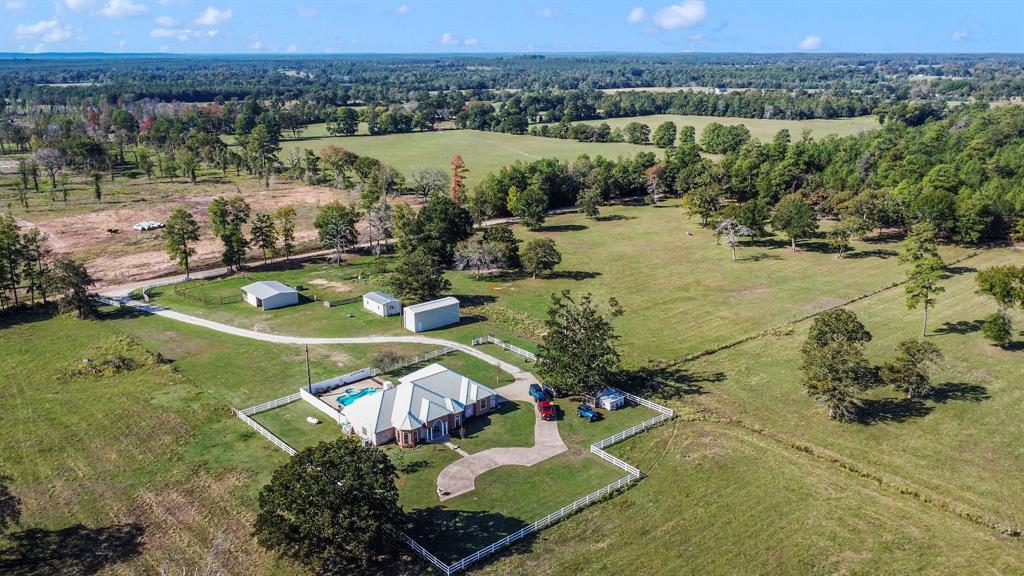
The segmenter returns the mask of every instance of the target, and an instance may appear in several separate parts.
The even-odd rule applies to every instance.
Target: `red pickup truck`
[[[543,420],[555,420],[555,409],[551,402],[546,400],[543,400],[537,403],[538,410],[540,415]]]

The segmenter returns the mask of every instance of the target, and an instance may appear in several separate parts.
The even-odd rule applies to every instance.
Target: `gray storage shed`
[[[241,288],[245,300],[252,305],[267,310],[298,304],[299,300],[299,293],[294,289],[278,281],[260,281],[245,286]]]
[[[431,330],[458,323],[460,319],[460,303],[455,297],[448,297],[405,307],[403,311],[403,323],[405,328],[410,331],[416,333]]]

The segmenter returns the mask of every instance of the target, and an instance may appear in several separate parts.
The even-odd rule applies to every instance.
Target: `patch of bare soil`
[[[348,284],[328,280],[321,278],[318,278],[308,281],[308,284],[330,289],[336,292],[343,293],[353,290],[353,286]]]
[[[177,266],[167,258],[160,230],[138,232],[131,229],[132,225],[145,220],[164,221],[174,208],[183,207],[190,211],[200,225],[201,240],[193,245],[197,252],[192,265],[201,265],[218,261],[221,249],[220,241],[213,237],[208,212],[209,205],[217,195],[229,196],[242,193],[254,212],[271,213],[279,207],[289,204],[295,205],[298,215],[296,225],[296,245],[315,243],[317,235],[312,225],[313,217],[319,206],[335,200],[349,201],[353,193],[323,187],[286,183],[269,190],[258,188],[242,191],[236,186],[227,186],[216,194],[206,193],[187,196],[189,185],[183,185],[182,195],[174,195],[149,202],[119,205],[110,209],[34,222],[19,221],[21,227],[37,227],[48,236],[50,245],[56,255],[73,254],[84,259],[92,275],[98,279],[100,286],[143,279],[178,272]]]

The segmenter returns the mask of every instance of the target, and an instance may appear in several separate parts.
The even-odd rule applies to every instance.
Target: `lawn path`
[[[498,394],[507,401],[530,400],[529,386],[539,382],[534,375],[471,346],[443,339],[423,336],[308,337],[301,337],[272,334],[236,327],[121,297],[117,299],[134,310],[162,317],[240,337],[278,344],[303,345],[327,345],[401,343],[414,343],[451,347],[482,360],[514,376],[514,382],[497,389]],[[439,495],[444,500],[472,491],[475,487],[475,478],[479,475],[505,465],[531,466],[567,451],[567,447],[559,435],[557,421],[545,421],[536,417],[534,431],[535,443],[533,447],[497,447],[466,456],[446,467],[439,475],[437,481]]]

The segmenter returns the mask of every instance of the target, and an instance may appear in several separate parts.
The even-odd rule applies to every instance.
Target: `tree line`
[[[70,59],[51,56],[27,56],[0,60],[0,99],[28,106],[74,106],[124,96],[134,100],[154,99],[196,103],[253,96],[261,100],[303,98],[337,105],[355,102],[397,102],[416,90],[445,91],[454,86],[463,89],[565,90],[652,87],[706,87],[775,90],[842,89],[861,94],[895,97],[1004,99],[1024,93],[1021,55],[951,54],[650,54],[634,55],[551,56],[543,55],[347,56],[343,55],[199,56],[158,55],[139,57],[102,56]]]

